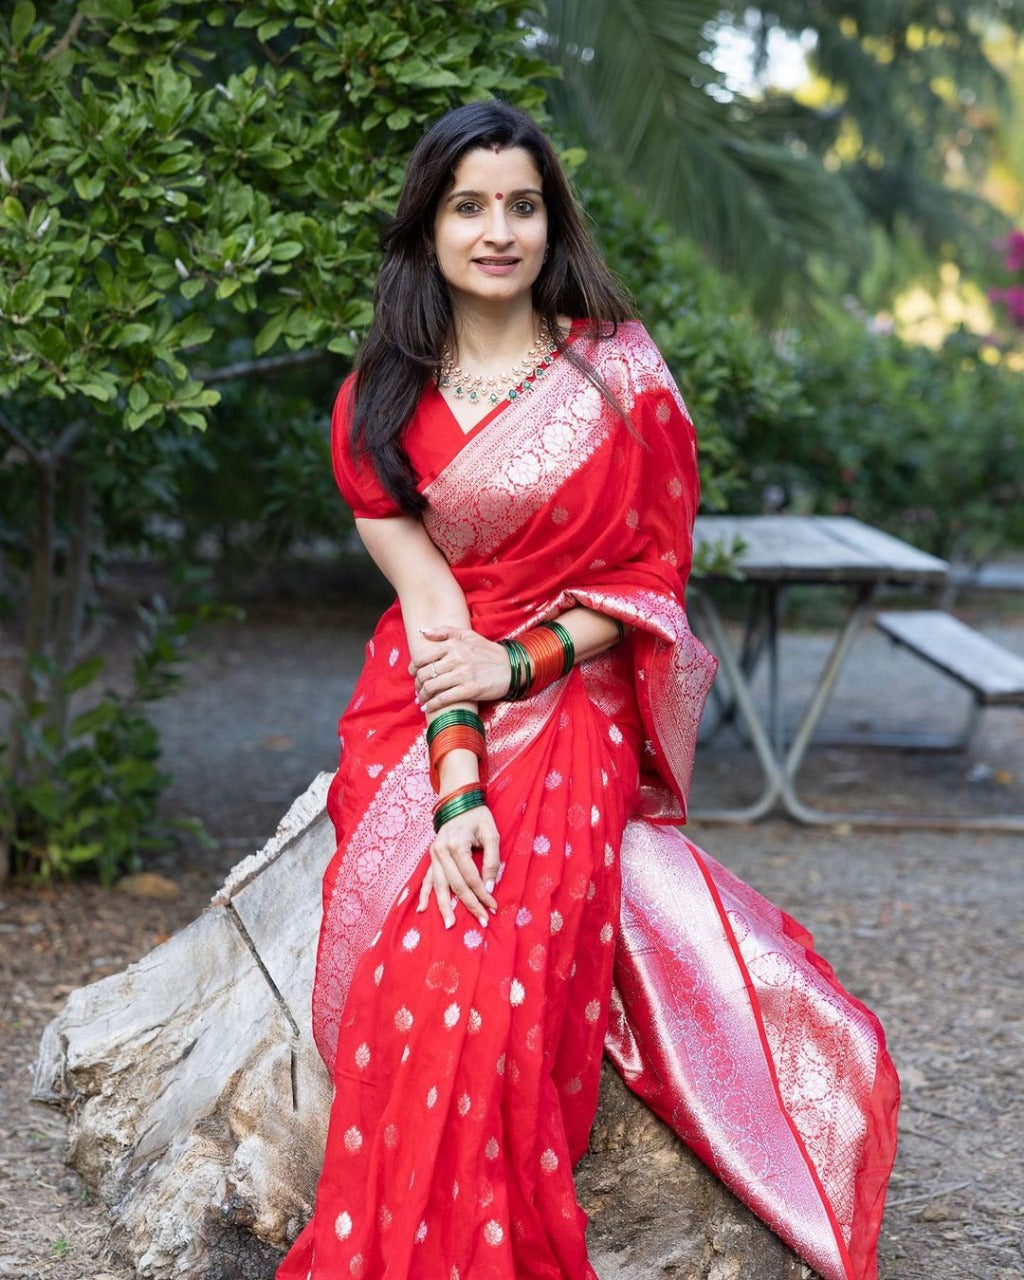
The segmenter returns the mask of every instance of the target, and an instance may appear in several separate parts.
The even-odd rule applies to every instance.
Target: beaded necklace
[[[447,345],[442,352],[438,386],[444,389],[451,389],[454,397],[475,404],[480,402],[496,405],[505,399],[515,399],[520,393],[530,390],[550,365],[557,348],[546,325],[542,320],[538,337],[521,359],[507,371],[494,375],[470,374],[455,363],[451,350]]]

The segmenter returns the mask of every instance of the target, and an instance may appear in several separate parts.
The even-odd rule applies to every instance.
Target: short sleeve
[[[370,461],[365,458],[355,458],[349,438],[356,376],[353,372],[343,383],[336,398],[331,423],[331,454],[335,479],[343,497],[357,518],[386,518],[404,515],[401,507],[383,488]]]

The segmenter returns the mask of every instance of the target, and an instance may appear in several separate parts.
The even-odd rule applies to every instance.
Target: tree
[[[828,7],[805,0],[776,0],[752,13],[751,30],[762,59],[769,31],[779,28],[809,37],[811,67],[823,83],[821,101],[808,107],[795,95],[776,95],[794,115],[800,136],[847,182],[867,217],[891,234],[901,218],[913,228],[928,251],[979,265],[978,249],[1005,227],[1005,217],[979,192],[991,157],[990,147],[1000,115],[1010,107],[1011,89],[994,53],[991,37],[999,30],[1024,28],[1024,6],[1017,0],[979,0],[957,5],[916,0],[867,0]]]
[[[1007,82],[988,37],[997,29],[1024,27],[1024,5],[1018,0],[981,0],[965,5],[897,0],[836,4],[791,0],[737,10],[702,0],[550,1],[547,22],[538,18],[539,42],[564,72],[564,85],[552,94],[553,110],[648,204],[743,281],[761,304],[777,302],[783,286],[805,292],[816,257],[846,268],[840,287],[848,287],[870,254],[864,231],[876,225],[889,235],[907,223],[932,255],[943,253],[978,266],[978,251],[1006,226],[1005,217],[977,192],[993,128],[1007,101]],[[781,32],[802,41],[817,79],[818,99],[757,84],[757,72],[765,69],[769,38]],[[724,29],[745,32],[751,46],[750,87],[736,87],[716,65],[716,42]]]
[[[552,111],[565,128],[589,149],[591,159],[611,180],[623,183],[655,214],[667,220],[679,235],[693,238],[745,286],[763,310],[778,303],[780,287],[806,278],[809,260],[816,252],[851,257],[857,253],[857,210],[846,187],[824,168],[820,156],[791,141],[773,120],[769,123],[759,103],[731,89],[714,59],[717,26],[729,17],[713,0],[632,0],[628,3],[549,0],[546,18],[538,18],[538,44],[559,68],[563,79],[551,88]]]
[[[0,432],[2,547],[13,577],[24,586],[24,657],[6,755],[0,758],[0,878],[12,847],[25,863],[41,857],[34,844],[73,794],[59,767],[76,740],[95,732],[93,721],[68,722],[67,696],[97,672],[78,665],[93,565],[106,544],[129,531],[141,538],[153,514],[175,514],[175,458],[205,426],[223,380],[273,376],[285,366],[350,356],[368,316],[378,226],[391,209],[404,158],[424,123],[459,101],[500,91],[529,107],[541,106],[540,60],[522,46],[519,2],[326,0],[143,0],[56,0],[42,9],[21,0],[0,21]],[[92,823],[73,827],[80,848],[88,848],[103,805],[93,796]],[[59,784],[38,790],[42,774]]]

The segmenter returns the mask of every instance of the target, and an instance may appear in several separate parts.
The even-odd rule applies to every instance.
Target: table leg
[[[698,821],[753,822],[778,808],[803,823],[836,822],[836,816],[808,806],[798,796],[795,789],[797,775],[847,655],[860,630],[876,591],[872,583],[859,588],[786,755],[778,658],[778,639],[781,609],[779,589],[772,587],[767,600],[768,625],[769,695],[767,730],[758,711],[743,663],[737,658],[714,602],[706,593],[694,591],[691,598],[709,635],[737,707],[749,730],[750,738],[762,770],[764,783],[760,797],[749,806],[691,811],[691,816]]]
[[[876,587],[872,584],[866,584],[858,588],[854,601],[834,645],[816,688],[800,722],[784,763],[784,776],[781,797],[784,810],[798,820],[805,823],[836,822],[836,815],[806,805],[798,796],[795,789],[797,775],[821,717],[825,710],[844,661],[859,633],[874,598]]]
[[[769,692],[769,709],[771,740],[777,758],[781,758],[786,750],[786,742],[780,680],[778,641],[781,617],[781,591],[777,584],[769,584],[767,599],[767,637]]]
[[[783,765],[768,739],[751,692],[747,677],[726,634],[720,615],[712,600],[705,592],[693,591],[689,599],[698,612],[730,687],[732,697],[750,732],[750,739],[762,769],[764,784],[761,794],[755,802],[745,807],[691,811],[691,817],[698,820],[732,822],[753,822],[771,812],[784,793],[785,771]]]

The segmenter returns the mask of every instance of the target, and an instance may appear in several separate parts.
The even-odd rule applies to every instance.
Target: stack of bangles
[[[517,639],[500,641],[509,657],[511,672],[509,689],[504,699],[514,701],[539,691],[570,672],[575,662],[575,649],[571,635],[561,623],[553,620],[542,624]]]
[[[443,757],[453,750],[464,749],[472,751],[480,760],[480,780],[460,787],[439,799],[433,809],[433,825],[436,833],[447,822],[463,813],[486,803],[487,758],[483,723],[478,713],[462,708],[456,708],[439,713],[428,725],[426,734],[429,754],[431,784],[436,793],[440,791],[439,765]]]

